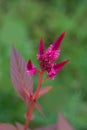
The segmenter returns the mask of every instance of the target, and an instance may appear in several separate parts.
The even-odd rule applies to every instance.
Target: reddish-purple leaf
[[[61,130],[74,130],[67,120],[68,119],[64,119],[66,118],[60,113],[58,115],[58,122],[57,126],[58,128],[56,129]]]
[[[9,124],[1,123],[0,126],[0,130],[17,130],[13,125]]]
[[[33,86],[32,77],[31,76],[27,74],[26,69],[26,63],[18,51],[13,47],[12,46],[11,61],[11,76],[12,82],[14,86],[15,89],[20,97],[26,102],[26,93],[24,91],[25,88],[28,92],[32,92],[33,90]]]
[[[38,98],[39,98],[51,90],[53,88],[50,86],[45,87],[41,88],[39,93]]]
[[[20,124],[21,123],[16,123],[17,129],[18,130],[24,130],[24,125]],[[31,129],[26,129],[29,130]]]

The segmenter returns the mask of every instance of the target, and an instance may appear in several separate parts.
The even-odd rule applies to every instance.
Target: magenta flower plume
[[[60,73],[58,72],[63,68],[65,64],[69,62],[69,60],[66,60],[60,63],[54,64],[50,71],[48,73],[48,77],[49,75],[50,79],[54,79],[54,77],[58,74],[56,73]]]
[[[61,63],[57,64],[54,63],[55,60],[59,57],[60,51],[60,46],[65,34],[65,32],[64,32],[57,38],[59,39],[55,40],[53,44],[51,44],[45,52],[43,50],[45,49],[41,46],[44,46],[42,42],[40,44],[39,49],[38,54],[40,58],[37,59],[40,61],[40,66],[43,71],[47,71],[48,75],[51,80],[54,79],[54,78],[57,74],[69,60],[67,60]],[[42,51],[44,53],[39,53],[40,52]]]
[[[58,39],[54,41],[53,44],[50,45],[46,51],[44,51],[44,44],[42,39],[40,39],[40,42],[38,50],[37,59],[38,60],[40,61],[40,66],[42,71],[47,71],[47,74],[51,80],[54,79],[54,78],[58,73],[64,66],[67,62],[68,63],[69,60],[64,61],[60,63],[57,63],[56,65],[55,60],[59,57],[60,51],[60,46],[63,39],[65,35],[65,32],[64,32],[57,38]],[[27,72],[28,72],[32,75],[36,74],[37,69],[36,68],[32,63],[30,60],[27,65]]]

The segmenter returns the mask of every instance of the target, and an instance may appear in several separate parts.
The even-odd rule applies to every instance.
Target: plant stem
[[[32,104],[27,114],[27,118],[28,117],[26,120],[24,130],[27,130],[30,122],[33,111],[35,106],[36,100],[37,100],[40,89],[42,82],[42,80],[44,72],[42,72],[44,71],[40,72],[38,83],[36,91],[33,98],[34,100],[32,103]]]
[[[44,72],[42,71],[40,74],[37,87],[36,91],[34,95],[34,99],[37,100],[40,89],[41,85],[43,81],[42,80]]]

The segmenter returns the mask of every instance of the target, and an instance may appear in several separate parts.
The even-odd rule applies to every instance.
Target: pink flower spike
[[[54,41],[53,44],[51,44],[49,48],[48,47],[47,51],[54,51],[59,49],[60,47],[60,45],[65,35],[65,32],[64,32],[57,38],[58,39]]]
[[[65,32],[63,32],[58,38],[58,39],[53,42],[54,43],[50,45],[46,51],[46,55],[49,56],[52,61],[54,61],[59,57],[60,51],[60,45],[65,35]]]
[[[62,62],[61,63],[55,64],[54,63],[53,69],[52,67],[49,73],[48,71],[48,74],[51,80],[55,79],[54,78],[64,66],[66,64],[70,61],[68,60]]]
[[[54,67],[53,67],[56,72],[58,73],[64,66],[66,64],[70,61],[68,60],[66,60],[62,62],[54,65]]]
[[[32,64],[31,60],[29,60],[27,64],[27,72],[31,75],[35,75],[37,71],[36,67]]]
[[[44,43],[41,37],[40,42],[38,51],[37,58],[39,60],[40,60],[42,55],[44,54]]]
[[[64,32],[57,38],[58,39],[54,41],[53,44],[52,43],[44,53],[44,45],[42,39],[40,39],[40,43],[38,52],[38,56],[37,59],[40,60],[40,66],[42,71],[47,71],[47,73],[50,79],[54,79],[54,78],[56,75],[68,61],[65,61],[61,63],[57,64],[55,64],[55,60],[59,57],[60,51],[60,46],[63,39],[65,35],[65,32]]]
[[[58,39],[54,41],[53,46],[53,50],[56,50],[60,48],[60,45],[65,35],[65,32],[63,32],[58,38]]]

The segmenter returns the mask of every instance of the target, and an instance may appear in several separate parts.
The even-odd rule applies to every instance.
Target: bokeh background
[[[7,122],[12,123],[19,122],[24,123],[24,114],[26,110],[24,103],[20,99],[16,93],[11,82],[10,71],[10,65],[11,45],[13,44],[19,51],[26,61],[30,58],[36,66],[38,63],[36,60],[36,56],[40,37],[44,38],[45,47],[49,46],[63,31],[66,31],[66,35],[62,43],[61,50],[61,54],[58,61],[62,61],[66,59],[70,59],[70,61],[64,68],[57,76],[53,81],[47,81],[45,85],[53,85],[53,90],[39,100],[41,104],[46,115],[46,118],[44,118],[35,110],[34,112],[35,116],[35,120],[31,122],[31,127],[40,125],[42,126],[54,123],[57,119],[57,115],[58,111],[62,111],[62,112],[70,122],[75,129],[76,130],[87,130],[87,0],[0,0],[0,122]],[[36,86],[38,76],[34,80],[34,85]]]

